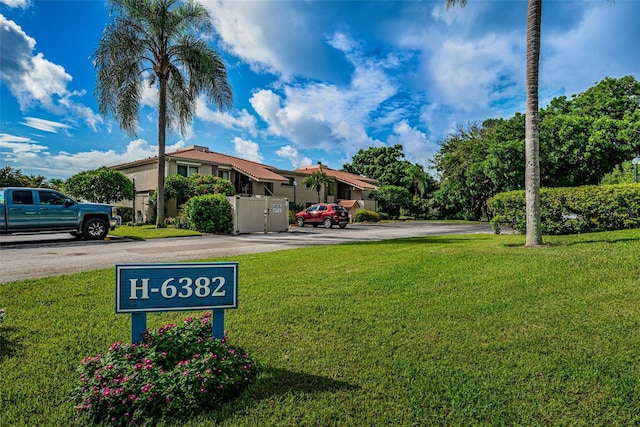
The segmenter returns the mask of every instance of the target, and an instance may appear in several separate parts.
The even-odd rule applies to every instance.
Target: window
[[[184,177],[188,177],[193,174],[197,174],[199,170],[197,166],[179,165],[178,166],[178,174],[184,176]]]
[[[33,203],[33,194],[31,190],[14,190],[12,194],[13,194],[13,203],[16,204],[25,204],[32,205]]]
[[[218,170],[218,177],[222,179],[229,180],[230,180],[229,170]]]
[[[273,196],[273,183],[267,182],[265,182],[264,185],[265,192],[265,196]]]
[[[65,197],[58,193],[53,192],[49,191],[39,191],[40,205],[64,205],[66,201]]]
[[[292,177],[284,177],[288,179],[288,182],[284,183],[285,182],[281,183],[281,186],[294,186],[295,179]]]
[[[327,210],[327,206],[323,205],[322,205],[318,207],[318,211],[325,211]]]

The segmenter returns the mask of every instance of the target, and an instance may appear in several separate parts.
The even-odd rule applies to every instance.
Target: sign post
[[[132,343],[141,342],[143,333],[146,329],[146,312],[205,310],[212,310],[213,315],[212,336],[217,339],[224,338],[224,309],[237,308],[238,263],[234,262],[227,263],[173,263],[151,264],[116,264],[116,313],[130,313],[132,317]]]

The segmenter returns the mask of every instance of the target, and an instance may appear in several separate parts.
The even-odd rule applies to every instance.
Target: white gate
[[[284,232],[288,231],[289,224],[288,211],[288,199],[280,197],[251,197],[233,196],[228,198],[232,208],[234,234],[261,232]]]

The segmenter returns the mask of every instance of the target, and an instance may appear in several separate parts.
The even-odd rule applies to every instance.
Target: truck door
[[[9,190],[9,196],[7,202],[7,221],[9,230],[14,231],[36,229],[39,227],[39,206],[34,204],[34,190],[30,189],[22,190]]]
[[[74,202],[70,200],[67,196],[52,190],[38,190],[39,201],[40,223],[40,228],[68,228],[72,229],[77,227],[78,220],[77,217],[77,210]]]

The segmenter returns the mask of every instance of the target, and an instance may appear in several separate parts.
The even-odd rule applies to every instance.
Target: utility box
[[[232,206],[233,226],[234,234],[240,234],[260,232],[287,232],[289,227],[288,202],[288,198],[266,196],[262,197],[253,197],[233,196],[227,198]]]

